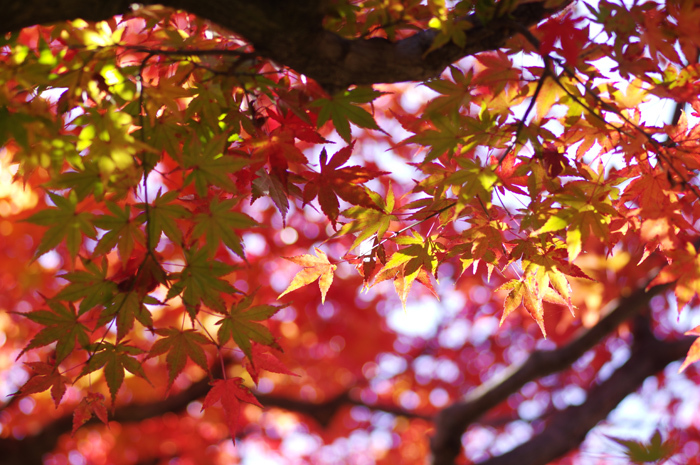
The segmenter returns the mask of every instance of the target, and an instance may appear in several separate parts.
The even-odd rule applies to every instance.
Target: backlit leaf
[[[315,248],[316,256],[307,254],[291,257],[284,258],[304,268],[297,273],[287,289],[278,296],[278,299],[290,292],[300,288],[313,282],[318,279],[321,292],[322,302],[325,302],[325,296],[333,280],[333,273],[338,266],[330,263],[327,256],[322,250]]]

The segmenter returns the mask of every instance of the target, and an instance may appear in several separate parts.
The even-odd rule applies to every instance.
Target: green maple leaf
[[[625,448],[625,454],[634,464],[655,463],[660,463],[668,459],[675,452],[676,448],[671,440],[662,441],[661,433],[657,430],[647,444],[639,441],[629,440],[607,436],[609,438]]]
[[[431,100],[427,105],[423,114],[433,115],[440,114],[451,114],[457,111],[461,108],[469,105],[472,99],[470,82],[473,76],[473,70],[469,70],[466,75],[453,66],[449,66],[454,82],[446,79],[436,79],[428,81],[423,85],[442,95]]]
[[[148,248],[153,249],[158,245],[162,232],[176,244],[183,244],[181,227],[175,221],[189,217],[191,214],[186,208],[173,202],[178,198],[179,193],[176,191],[171,191],[163,194],[159,192],[154,202],[148,209],[148,217],[146,217],[146,205],[142,203],[135,206],[143,211],[139,217],[140,221],[148,220],[147,227],[149,238]]]
[[[238,202],[234,199],[225,200],[221,202],[217,199],[212,199],[209,205],[209,213],[202,213],[198,214],[194,217],[195,225],[192,232],[193,237],[204,237],[206,242],[206,246],[209,250],[210,256],[214,254],[218,248],[219,243],[222,242],[229,248],[242,258],[245,258],[241,238],[235,233],[234,229],[243,229],[252,227],[259,224],[249,216],[238,212],[232,211]]]
[[[238,292],[231,284],[219,278],[233,272],[236,268],[217,260],[209,259],[208,248],[204,247],[198,250],[194,248],[185,250],[186,267],[179,273],[172,273],[170,278],[176,280],[171,286],[165,300],[181,294],[183,302],[191,318],[195,318],[200,303],[204,303],[208,307],[221,313],[226,313],[225,304],[220,294],[225,293],[229,294]]]
[[[476,162],[472,160],[464,158],[460,158],[456,160],[460,168],[455,173],[447,177],[443,182],[447,185],[453,186],[453,190],[458,196],[458,211],[478,197],[481,201],[487,207],[491,205],[491,198],[493,189],[499,180],[498,176],[490,166],[481,166]]]
[[[547,218],[546,222],[538,229],[532,232],[531,236],[557,231],[566,228],[566,244],[570,262],[577,258],[581,251],[582,246],[592,234],[602,240],[606,240],[610,236],[609,228],[612,218],[620,215],[611,205],[612,199],[617,198],[619,192],[613,185],[614,181],[606,181],[606,184],[586,181],[574,181],[567,184],[563,192],[553,197],[551,201],[560,203],[563,207]]]
[[[184,179],[184,187],[194,181],[196,192],[201,197],[205,197],[211,185],[219,187],[228,192],[236,192],[234,180],[229,176],[247,166],[251,162],[243,158],[222,154],[227,135],[221,134],[209,140],[205,146],[199,151],[192,147],[183,157],[185,168],[192,171]]]
[[[384,267],[386,270],[394,268],[404,264],[408,273],[417,273],[420,268],[425,267],[429,272],[434,273],[437,268],[438,262],[436,254],[443,250],[443,246],[434,240],[437,236],[425,238],[421,236],[418,232],[413,231],[413,237],[404,236],[396,238],[395,242],[400,245],[407,245],[407,247],[401,249],[394,253]]]
[[[66,246],[71,256],[75,259],[84,236],[94,239],[96,235],[96,231],[92,223],[93,215],[87,212],[76,212],[78,197],[72,190],[67,198],[53,193],[47,192],[55,206],[41,211],[24,220],[39,225],[49,227],[38,246],[35,253],[35,259],[56,247],[65,240]]]
[[[371,114],[356,104],[368,103],[385,93],[377,91],[368,88],[358,87],[352,90],[347,90],[341,93],[335,95],[330,99],[320,98],[310,105],[320,107],[317,123],[318,129],[330,119],[339,134],[346,142],[351,143],[351,133],[350,122],[360,127],[377,130],[381,130]]]
[[[99,169],[98,165],[92,161],[83,160],[83,167],[78,170],[61,173],[47,184],[53,188],[62,189],[72,189],[76,194],[79,201],[83,200],[91,194],[94,194],[96,200],[102,200],[105,192],[105,183]]]
[[[355,220],[342,226],[336,235],[339,236],[352,233],[358,233],[354,241],[349,250],[353,249],[371,237],[376,236],[377,240],[381,241],[384,235],[390,226],[392,220],[397,222],[398,218],[392,214],[395,202],[393,191],[389,188],[385,202],[382,196],[373,192],[368,193],[377,206],[377,209],[372,209],[360,206],[354,206],[342,212],[341,215]]]
[[[136,218],[131,218],[131,210],[130,205],[125,205],[123,210],[112,202],[108,201],[104,203],[112,215],[102,215],[94,219],[95,226],[99,228],[107,231],[98,242],[93,253],[96,256],[102,255],[109,252],[116,246],[123,264],[126,264],[134,248],[136,242],[143,244],[145,243],[144,235],[140,227],[146,219],[143,215]]]
[[[451,157],[453,156],[456,148],[462,141],[461,137],[463,132],[462,125],[458,114],[453,114],[449,116],[436,115],[430,120],[437,130],[427,129],[401,142],[400,145],[415,143],[429,148],[423,163],[436,159],[446,153]]]
[[[422,284],[426,286],[432,293],[436,295],[429,278],[429,274],[435,275],[438,264],[437,254],[444,251],[444,246],[435,240],[436,236],[424,238],[417,232],[413,230],[413,237],[404,236],[396,238],[395,242],[400,245],[408,245],[393,254],[389,260],[379,272],[376,277],[375,284],[387,279],[393,279],[398,294],[405,309],[407,296],[414,281],[418,280]]]
[[[58,364],[66,358],[75,350],[76,344],[85,348],[89,343],[88,328],[78,321],[78,315],[73,305],[66,306],[54,301],[48,301],[47,303],[51,310],[39,310],[21,314],[33,321],[45,326],[29,343],[19,354],[18,358],[30,349],[41,347],[56,342],[56,363]]]
[[[167,353],[166,362],[168,368],[169,378],[168,388],[170,387],[175,379],[183,370],[186,364],[188,358],[207,372],[209,371],[206,355],[202,346],[213,343],[203,335],[193,330],[182,330],[172,328],[159,329],[154,332],[163,337],[154,343],[146,359]]]
[[[145,328],[153,328],[153,320],[150,312],[143,303],[156,304],[160,303],[155,299],[148,296],[141,298],[137,291],[135,291],[117,293],[110,302],[106,304],[98,323],[102,325],[116,317],[117,335],[117,340],[120,341],[130,332],[133,327],[135,320],[140,322]]]
[[[109,264],[106,258],[103,259],[101,266],[94,262],[81,258],[85,270],[69,272],[59,276],[71,283],[62,289],[54,298],[58,300],[69,301],[74,302],[82,299],[78,308],[78,316],[99,305],[103,305],[111,300],[117,290],[117,284],[106,278]]]
[[[218,341],[222,346],[232,338],[252,363],[252,342],[277,347],[275,340],[269,329],[257,322],[268,319],[286,306],[260,305],[251,307],[255,294],[253,293],[232,306],[228,314],[216,323],[220,327],[217,334]]]
[[[133,356],[141,354],[145,351],[136,347],[128,345],[124,343],[115,345],[108,342],[103,342],[96,345],[94,352],[78,377],[79,378],[96,371],[104,367],[104,374],[111,396],[112,403],[114,403],[117,393],[123,383],[125,376],[125,370],[148,381],[146,375],[140,362]]]
[[[222,346],[232,339],[245,354],[251,362],[253,361],[252,350],[252,342],[257,342],[264,345],[276,347],[275,339],[269,329],[257,322],[266,320],[286,306],[275,307],[274,305],[257,305],[251,308],[255,293],[243,298],[237,303],[232,305],[229,314],[215,323],[221,325],[216,336]]]

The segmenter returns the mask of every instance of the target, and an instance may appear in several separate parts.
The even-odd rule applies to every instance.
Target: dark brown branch
[[[685,338],[679,341],[665,342],[657,339],[648,331],[645,335],[636,335],[629,360],[606,380],[588,392],[586,401],[578,406],[571,406],[556,414],[541,433],[520,446],[500,456],[484,461],[479,465],[545,465],[578,447],[585,438],[586,434],[600,421],[605,419],[612,410],[628,395],[636,390],[646,378],[659,372],[670,363],[684,356],[696,338]]]
[[[232,31],[248,40],[259,54],[314,79],[329,91],[340,90],[352,85],[424,80],[438,75],[450,64],[468,55],[499,48],[520,29],[529,27],[568,6],[574,0],[563,0],[560,5],[547,8],[544,2],[531,1],[520,5],[510,14],[495,18],[484,26],[474,14],[463,20],[473,25],[467,32],[466,46],[462,48],[451,42],[436,50],[426,54],[438,32],[431,28],[396,42],[375,38],[347,39],[322,28],[323,12],[323,1],[238,0],[164,0],[157,2],[149,1],[139,2],[147,5],[158,4],[188,11]],[[65,0],[58,3],[39,0],[3,0],[1,5],[3,13],[0,17],[0,32],[6,32],[33,25],[79,18],[96,21],[108,19],[115,15],[129,13],[131,1]]]
[[[644,285],[629,296],[611,305],[613,309],[593,327],[583,332],[570,343],[559,349],[548,351],[534,351],[522,365],[512,367],[501,376],[483,384],[468,394],[464,400],[453,404],[441,411],[436,420],[435,426],[436,431],[431,443],[434,465],[452,465],[461,451],[461,437],[468,426],[479,419],[482,415],[502,402],[528,382],[562,370],[568,367],[622,323],[647,306],[651,298],[669,288],[669,285],[655,286],[647,292]]]
[[[43,456],[56,448],[59,437],[72,431],[72,415],[68,414],[58,418],[46,425],[38,434],[21,439],[7,438],[0,438],[0,462],[4,465],[42,465]],[[259,401],[267,408],[278,408],[308,416],[322,426],[327,426],[338,411],[344,407],[354,405],[407,417],[430,420],[430,417],[405,410],[395,406],[370,405],[351,397],[347,391],[327,401],[316,403],[269,394],[255,394]],[[135,404],[128,404],[117,408],[110,416],[110,420],[122,423],[133,423],[160,416],[169,412],[178,413],[184,411],[191,402],[203,398],[210,389],[208,377],[192,384],[187,389],[159,401]],[[95,418],[90,423],[99,423]],[[220,375],[220,368],[216,374]]]

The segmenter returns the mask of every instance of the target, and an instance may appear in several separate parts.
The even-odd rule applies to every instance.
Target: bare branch
[[[432,419],[427,416],[408,411],[397,406],[383,405],[371,405],[353,398],[347,391],[327,401],[316,403],[270,394],[255,394],[259,401],[267,408],[277,408],[305,415],[311,418],[323,427],[327,426],[341,408],[354,405],[410,418]],[[0,456],[2,465],[42,465],[44,455],[54,450],[61,436],[70,432],[72,428],[72,415],[68,414],[58,418],[46,425],[38,434],[20,439],[8,438],[0,438]],[[204,397],[210,389],[209,377],[205,377],[187,388],[160,401],[128,404],[117,408],[109,419],[121,423],[133,423],[160,416],[169,412],[178,413],[184,411],[190,403]],[[216,365],[213,370],[216,376],[220,376],[220,368]],[[96,418],[89,423],[100,424]]]
[[[512,367],[500,377],[485,383],[469,393],[463,400],[455,403],[441,411],[436,420],[436,431],[431,443],[434,465],[451,465],[461,451],[461,436],[469,425],[479,419],[482,415],[502,402],[528,382],[562,370],[568,367],[622,323],[646,307],[652,297],[668,289],[670,285],[655,286],[647,292],[643,285],[634,293],[618,302],[612,302],[610,312],[593,327],[583,332],[570,343],[558,349],[549,351],[534,351],[522,365]]]
[[[479,465],[545,465],[572,450],[576,449],[585,438],[586,434],[600,421],[605,419],[612,410],[628,395],[636,390],[646,378],[657,373],[670,363],[684,356],[696,338],[692,337],[670,342],[659,341],[649,331],[642,335],[638,334],[635,338],[630,359],[606,380],[589,391],[585,402],[578,406],[572,406],[557,413],[541,433],[520,446],[500,456],[484,461]]]

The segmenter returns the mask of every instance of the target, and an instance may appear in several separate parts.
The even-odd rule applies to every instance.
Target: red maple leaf
[[[561,49],[557,51],[564,57],[568,64],[573,65],[577,62],[581,51],[588,38],[588,27],[581,29],[577,28],[577,23],[581,22],[581,18],[572,18],[570,12],[563,16],[556,18],[551,18],[538,29],[543,35],[540,44],[540,54],[546,55],[553,51],[558,39],[561,44]]]
[[[247,387],[242,384],[243,379],[238,377],[235,378],[220,380],[215,380],[211,389],[205,398],[202,406],[202,410],[209,408],[218,402],[221,402],[232,439],[235,441],[235,435],[237,431],[240,406],[240,401],[263,407],[252,394]]]
[[[102,421],[106,426],[108,423],[108,414],[105,402],[105,398],[101,393],[89,392],[81,401],[74,412],[72,434],[73,434],[94,415]]]
[[[51,395],[57,408],[62,398],[66,391],[66,383],[71,381],[68,377],[60,373],[57,367],[48,363],[40,362],[29,362],[24,364],[32,368],[34,375],[25,383],[17,394],[22,396],[42,392],[51,388]]]
[[[305,204],[310,202],[317,196],[322,209],[334,227],[339,213],[339,204],[338,197],[352,204],[374,209],[378,209],[377,205],[371,198],[362,184],[370,180],[387,173],[358,166],[339,168],[346,163],[352,154],[354,143],[336,152],[327,162],[327,154],[324,148],[320,155],[321,173],[305,172],[310,180],[306,185],[303,192],[303,199]]]
[[[266,350],[270,347],[256,343],[252,345],[251,360],[246,359],[245,363],[245,367],[256,385],[258,384],[259,376],[260,371],[264,370],[270,372],[295,376],[299,376],[288,369],[279,359],[273,350]]]

